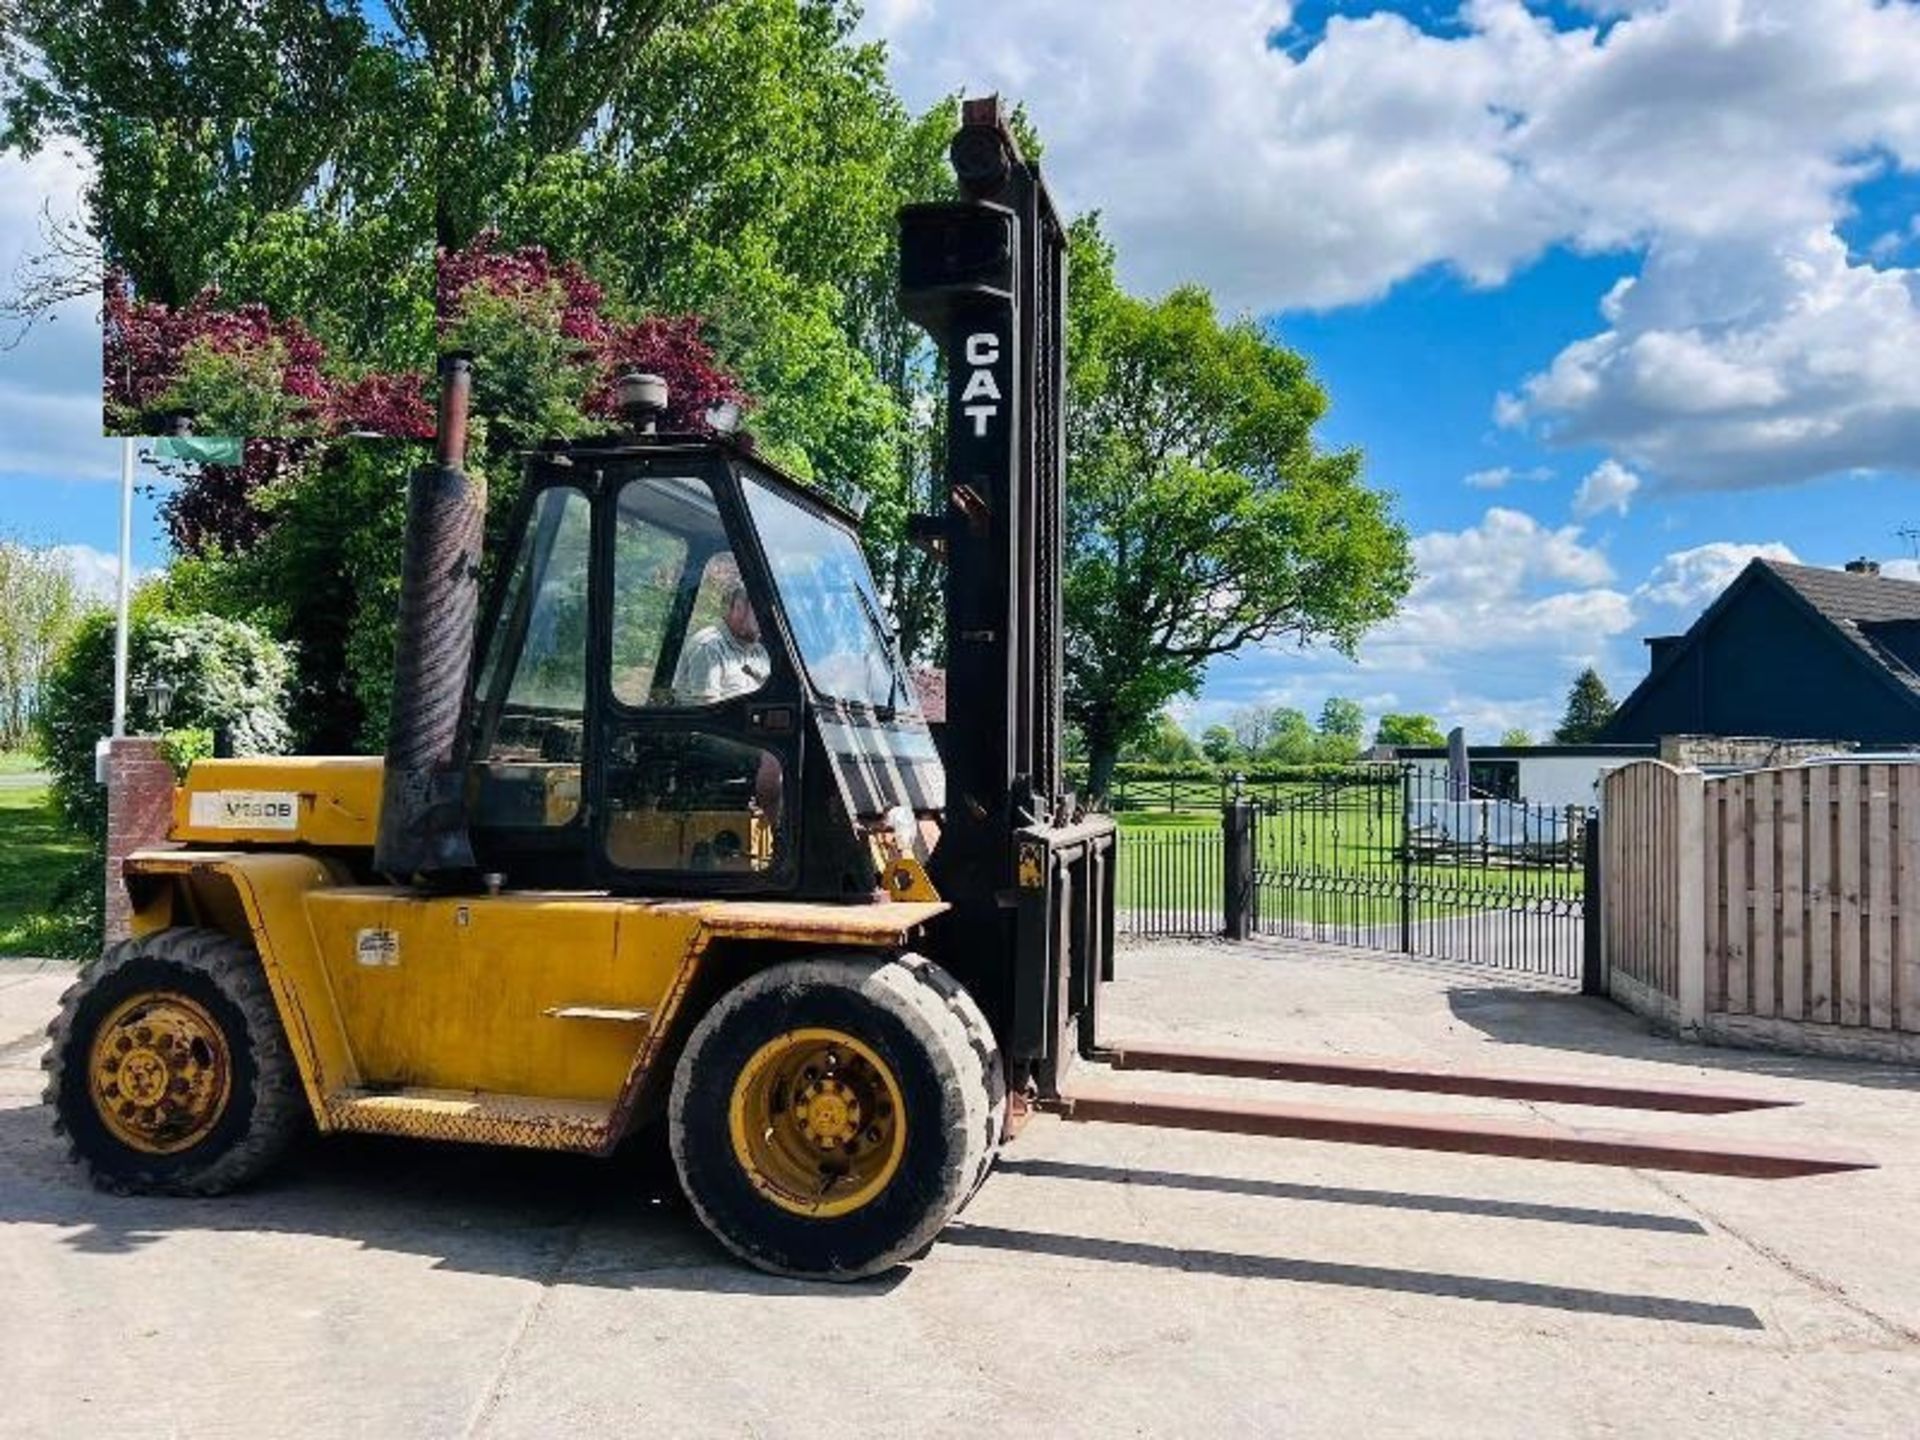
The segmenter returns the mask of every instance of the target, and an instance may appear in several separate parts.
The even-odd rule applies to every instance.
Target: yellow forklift
[[[126,860],[134,934],[83,971],[50,1031],[48,1100],[77,1161],[110,1191],[214,1195],[256,1179],[302,1128],[607,1154],[639,1126],[664,1121],[679,1179],[703,1223],[740,1258],[781,1274],[850,1280],[920,1253],[980,1186],[1014,1118],[1036,1108],[1088,1119],[1772,1177],[1855,1167],[1856,1158],[1567,1129],[1128,1091],[1099,1078],[1116,1070],[1159,1070],[1712,1113],[1768,1103],[1751,1097],[1101,1042],[1097,998],[1113,967],[1116,827],[1067,792],[1061,766],[1064,232],[1038,174],[991,100],[969,102],[951,151],[960,197],[902,212],[901,303],[941,346],[949,374],[946,510],[915,528],[946,562],[949,718],[937,747],[888,628],[850,513],[726,437],[660,433],[665,388],[651,376],[623,381],[624,431],[529,454],[510,555],[481,605],[482,484],[463,470],[470,362],[443,358],[437,455],[411,480],[391,731],[385,757],[198,761],[176,794],[170,847]]]

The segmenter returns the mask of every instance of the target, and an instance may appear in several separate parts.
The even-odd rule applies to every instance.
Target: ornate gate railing
[[[1253,929],[1264,934],[1429,957],[1574,980],[1582,975],[1585,863],[1589,811],[1451,794],[1444,778],[1421,770],[1387,765],[1368,767],[1259,805],[1253,815]]]

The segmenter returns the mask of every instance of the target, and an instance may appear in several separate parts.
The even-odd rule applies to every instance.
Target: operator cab
[[[852,516],[727,439],[643,434],[541,451],[530,457],[513,532],[518,542],[485,613],[470,711],[469,804],[478,859],[514,887],[591,888],[631,894],[777,894],[809,898],[870,899],[893,858],[927,858],[945,800],[943,771],[860,547]]]

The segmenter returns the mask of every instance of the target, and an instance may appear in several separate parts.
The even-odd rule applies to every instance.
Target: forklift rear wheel
[[[249,946],[216,930],[168,929],[118,943],[70,987],[48,1032],[52,1042],[43,1061],[55,1126],[97,1186],[120,1193],[214,1195],[253,1181],[277,1160],[299,1127],[302,1104],[297,1073],[257,957]]]
[[[729,1250],[763,1270],[801,1278],[852,1280],[878,1274],[921,1252],[979,1186],[1003,1130],[1005,1091],[998,1052],[978,1008],[951,977],[923,957],[876,958],[856,955],[793,960],[757,972],[722,996],[693,1031],[676,1068],[670,1103],[670,1145],[682,1184],[701,1221]]]

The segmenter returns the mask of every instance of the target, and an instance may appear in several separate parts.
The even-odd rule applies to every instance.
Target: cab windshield
[[[895,714],[917,714],[917,697],[898,664],[876,589],[857,540],[845,530],[790,499],[743,467],[743,488],[798,649],[815,691],[828,697]]]

